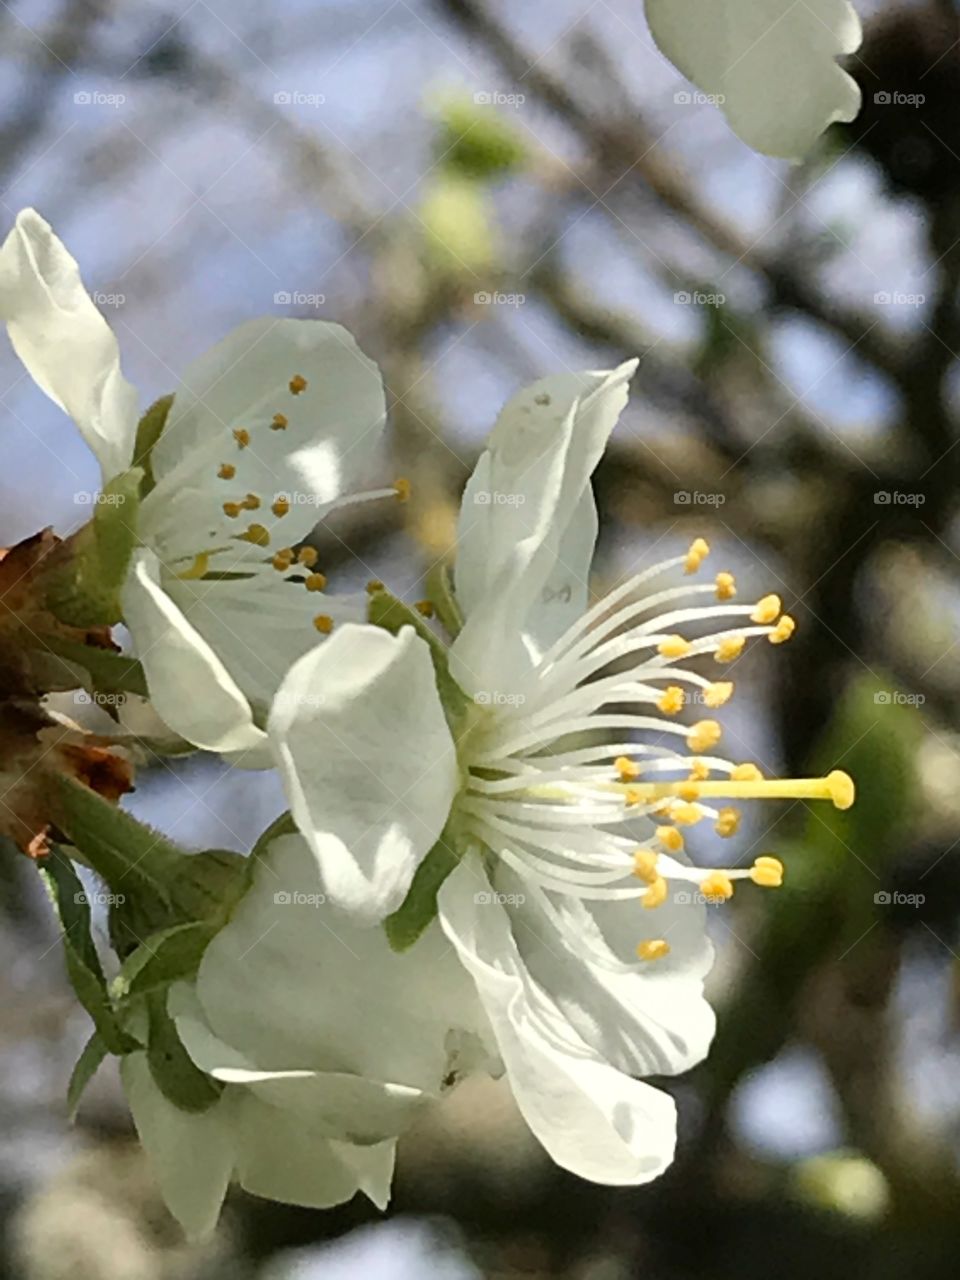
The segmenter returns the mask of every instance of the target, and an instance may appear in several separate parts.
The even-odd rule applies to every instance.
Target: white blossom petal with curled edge
[[[121,374],[118,346],[114,334],[85,289],[77,265],[44,219],[31,208],[20,212],[0,251],[0,319],[6,322],[13,347],[36,384],[71,417],[100,464],[104,483],[130,466],[138,417],[137,393]]]
[[[278,692],[269,717],[268,732],[295,822],[316,856],[331,901],[371,924],[401,905],[417,866],[442,833],[458,784],[455,749],[436,690],[434,669],[428,646],[411,628],[403,628],[397,637],[372,627],[348,624],[292,666]]]
[[[706,95],[721,95],[719,103],[733,131],[750,146],[764,154],[795,160],[802,159],[831,122],[854,120],[861,103],[860,89],[836,61],[838,56],[855,52],[863,37],[859,19],[849,0],[688,0],[645,0],[647,19],[655,41],[665,56]]]
[[[528,1125],[556,1163],[586,1179],[608,1185],[632,1185],[649,1181],[664,1171],[672,1161],[676,1137],[675,1105],[669,1096],[619,1070],[580,1036],[551,994],[534,980],[521,957],[507,910],[497,901],[479,859],[469,859],[456,868],[442,886],[438,900],[442,927],[474,980],[489,1017],[515,1099]]]
[[[595,509],[589,481],[627,399],[629,381],[638,364],[632,359],[611,372],[555,375],[536,382],[513,397],[500,414],[464,494],[458,529],[457,594],[467,622],[451,649],[451,671],[467,693],[498,691],[496,680],[508,679],[508,688],[520,688],[534,659],[583,611],[596,528]]]

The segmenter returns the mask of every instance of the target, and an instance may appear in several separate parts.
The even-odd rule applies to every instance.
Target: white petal
[[[196,990],[209,1040],[206,1046],[185,1026],[180,1029],[190,1053],[204,1069],[249,1067],[264,1072],[303,1070],[364,1077],[382,1093],[376,1104],[387,1116],[381,1137],[397,1132],[401,1108],[409,1114],[419,1105],[418,1092],[437,1093],[451,1063],[446,1033],[453,1027],[476,1033],[486,1029],[473,986],[436,925],[430,927],[410,951],[401,955],[391,951],[382,928],[358,928],[326,902],[316,861],[303,839],[295,834],[274,840],[256,868],[253,883],[229,922],[208,947],[197,975]],[[376,1117],[361,1113],[372,1101],[359,1092],[352,1102],[346,1082],[332,1082],[339,1097],[341,1135],[378,1136],[368,1128]],[[180,1019],[187,1011],[171,999],[171,1011]]]
[[[401,904],[418,863],[436,841],[446,822],[457,787],[457,767],[453,742],[441,708],[428,646],[408,627],[395,637],[378,628],[347,624],[291,668],[275,699],[268,727],[294,819],[315,853],[330,899],[368,923],[380,919]]]
[[[829,123],[854,119],[860,107],[860,92],[855,82],[836,62],[837,55],[853,53],[859,46],[862,34],[859,20],[849,0],[709,0],[646,0],[646,14],[651,31],[661,51],[706,94],[723,95],[722,108],[734,132],[757,151],[790,159],[802,159]]]
[[[130,466],[138,417],[137,393],[121,374],[116,338],[83,286],[77,264],[49,226],[33,209],[22,210],[0,251],[0,316],[7,323],[11,342],[33,380],[59,406],[72,417],[84,439],[99,461],[105,482]]]
[[[202,1238],[214,1229],[231,1176],[235,1157],[236,1094],[228,1089],[214,1106],[202,1113],[188,1113],[180,1110],[166,1099],[153,1081],[145,1053],[137,1052],[121,1059],[120,1070],[125,1092],[138,1133],[167,1206],[190,1238]]]
[[[242,751],[263,745],[266,735],[255,725],[250,704],[216,654],[160,584],[160,565],[152,552],[143,549],[136,554],[123,591],[123,614],[145,672],[151,699],[161,719],[186,740],[211,751]]]
[[[638,363],[631,360],[610,373],[564,374],[543,379],[513,397],[501,413],[489,439],[488,447],[465,491],[459,523],[456,587],[467,621],[451,652],[451,671],[468,692],[516,692],[499,684],[512,672],[520,679],[529,667],[528,649],[539,650],[559,635],[585,601],[589,563],[597,526],[589,480],[628,397],[628,382]]]
[[[313,527],[334,500],[357,487],[357,477],[367,470],[385,420],[385,400],[380,373],[344,328],[324,321],[265,318],[242,324],[187,370],[152,460],[157,486],[142,506],[142,524],[164,560],[206,551],[240,532],[247,522],[265,525],[276,547],[296,543]],[[262,500],[255,512],[231,519],[223,512],[224,501],[242,501],[250,492]],[[276,516],[271,504],[283,494],[291,500],[288,514]],[[306,388],[295,395],[288,384],[296,374],[306,380]],[[217,474],[223,462],[237,469],[228,481]],[[232,431],[245,428],[250,442],[241,448]],[[274,430],[271,423],[278,412],[287,420],[286,428]]]
[[[507,911],[495,900],[479,860],[462,863],[445,882],[439,893],[440,922],[475,981],[491,1022],[512,1090],[526,1122],[556,1163],[586,1179],[609,1185],[641,1184],[659,1175],[671,1163],[675,1142],[675,1107],[670,1097],[618,1070],[582,1039],[558,1006],[529,974],[517,949]]]

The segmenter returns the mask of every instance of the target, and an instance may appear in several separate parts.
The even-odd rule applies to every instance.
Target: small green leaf
[[[178,1036],[175,1023],[166,1011],[166,992],[158,991],[147,997],[149,1016],[149,1042],[147,1052],[148,1063],[155,1083],[167,1099],[180,1109],[190,1112],[201,1112],[207,1110],[217,1102],[223,1089],[223,1085],[201,1071],[191,1060]]]
[[[95,1030],[82,1051],[72,1071],[66,1097],[69,1122],[74,1122],[84,1092],[102,1062],[109,1052],[108,1048],[99,1032]]]
[[[437,680],[437,690],[449,723],[457,724],[470,704],[470,700],[450,674],[447,649],[430,628],[421,614],[385,590],[377,590],[370,595],[368,607],[368,621],[397,635],[403,626],[411,626],[429,646]]]
[[[60,923],[68,977],[81,1004],[91,1017],[108,1050],[120,1055],[138,1047],[136,1042],[121,1030],[108,994],[102,968],[90,931],[90,914],[86,892],[70,861],[56,850],[38,868]]]
[[[146,681],[140,662],[108,650],[58,636],[48,635],[45,639],[46,647],[59,657],[89,672],[91,689],[101,693],[117,693],[124,692],[147,697]]]
[[[256,860],[263,857],[273,841],[283,836],[297,833],[297,827],[289,810],[279,815],[261,834],[254,845],[250,858],[251,866],[251,873]]]
[[[426,576],[427,597],[434,605],[437,615],[451,639],[455,639],[462,629],[464,620],[460,606],[456,598],[449,566],[440,561],[430,569]]]
[[[203,921],[174,926],[150,937],[125,961],[115,990],[119,996],[134,998],[167,987],[176,981],[192,978],[196,973],[204,952],[217,931],[215,925]]]
[[[439,112],[439,128],[435,148],[438,154],[438,163],[446,169],[469,177],[489,180],[519,168],[526,159],[526,151],[519,133],[505,115],[493,110],[488,104],[478,103],[458,94],[441,102]]]
[[[165,426],[169,412],[174,400],[173,393],[160,398],[149,407],[141,418],[137,429],[134,452],[134,462],[143,472],[140,488],[140,496],[144,497],[156,486],[152,468],[152,449],[160,437]]]
[[[453,842],[445,831],[417,868],[409,890],[401,906],[383,921],[390,947],[397,952],[406,951],[415,943],[437,915],[437,895],[444,881],[457,865],[459,857],[451,846]]]

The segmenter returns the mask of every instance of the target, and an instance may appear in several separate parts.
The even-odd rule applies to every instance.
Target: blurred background
[[[319,540],[335,583],[380,576],[412,600],[424,593],[419,575],[450,551],[459,492],[497,410],[513,389],[548,372],[643,357],[630,404],[596,477],[603,522],[596,591],[706,535],[715,567],[735,570],[747,594],[776,590],[799,625],[791,645],[751,653],[726,720],[731,753],[779,774],[841,766],[856,777],[860,803],[843,815],[796,804],[755,808],[736,845],[739,860],[775,851],[789,868],[779,894],[744,894],[711,916],[719,959],[710,985],[721,1027],[710,1061],[669,1087],[681,1108],[680,1157],[664,1179],[639,1191],[592,1187],[552,1167],[528,1135],[503,1084],[469,1082],[402,1144],[395,1201],[385,1217],[360,1202],[323,1214],[232,1196],[215,1241],[186,1248],[153,1189],[110,1067],[102,1069],[72,1130],[65,1119],[64,1086],[89,1027],[65,980],[56,932],[25,859],[0,859],[0,1275],[35,1280],[264,1280],[563,1277],[582,1280],[955,1276],[960,1238],[960,583],[957,478],[960,461],[960,27],[955,4],[857,1],[867,40],[850,65],[866,97],[857,123],[832,129],[798,168],[751,153],[653,47],[639,0],[277,0],[269,9],[253,0],[11,0],[0,5],[0,222],[35,204],[74,252],[146,404],[172,387],[178,370],[243,319],[264,314],[338,319],[382,366],[391,398],[390,469],[413,479],[411,504],[343,513]],[[49,523],[64,534],[87,519],[97,468],[69,423],[36,391],[5,344],[0,356],[0,540],[7,545]],[[140,776],[132,807],[189,846],[244,849],[283,805],[274,781],[196,760],[161,763]]]

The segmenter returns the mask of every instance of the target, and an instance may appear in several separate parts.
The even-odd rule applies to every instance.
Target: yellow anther
[[[334,624],[333,619],[328,615],[321,614],[316,616],[313,620],[313,624],[316,630],[322,634],[328,634],[332,631]]]
[[[654,909],[662,905],[666,899],[668,889],[667,882],[662,876],[657,876],[642,895],[641,900],[642,906],[647,909]]]
[[[243,509],[242,504],[234,501],[227,501],[222,504],[222,508],[227,517],[234,518],[238,517]]]
[[[855,800],[855,787],[853,781],[847,773],[836,769],[828,775],[825,781],[829,797],[837,809],[844,810],[850,808]]]
[[[319,553],[314,547],[308,546],[304,546],[299,549],[296,557],[299,564],[312,569],[316,564],[319,558]]]
[[[288,418],[283,414],[278,412],[274,414],[270,424],[271,430],[284,430],[288,425]]]
[[[208,553],[200,553],[195,558],[192,565],[186,570],[176,575],[179,579],[186,580],[202,579],[207,572],[210,558]]]
[[[721,572],[716,575],[715,583],[716,587],[716,596],[718,600],[723,601],[731,599],[736,596],[736,585],[734,576],[728,572]]]
[[[244,508],[248,510],[256,510],[260,508],[261,504],[261,500],[256,494],[248,493],[245,498],[243,504]]]
[[[717,820],[714,828],[717,835],[726,838],[734,835],[739,828],[741,817],[740,811],[732,807],[724,807],[719,810]]]
[[[688,550],[685,561],[685,572],[689,574],[695,572],[709,553],[710,549],[708,543],[702,538],[696,538]]]
[[[703,689],[703,701],[706,706],[713,709],[723,706],[733,694],[734,686],[732,682],[714,682]]]
[[[418,601],[414,606],[417,611],[426,618],[430,618],[434,616],[435,610],[433,603],[429,600],[425,600]]]
[[[298,395],[304,391],[307,387],[308,383],[300,374],[296,374],[289,382],[289,390],[294,395]]]
[[[670,951],[669,943],[662,939],[648,939],[640,942],[636,948],[636,953],[641,960],[652,961],[665,957]]]
[[[689,777],[690,781],[703,781],[708,779],[710,771],[705,761],[697,759],[695,759],[690,762],[691,771]]]
[[[627,807],[632,807],[640,804],[643,800],[643,793],[640,787],[627,785],[624,791],[624,802]]]
[[[268,530],[262,524],[256,523],[252,523],[242,534],[238,535],[238,539],[247,541],[255,545],[266,547],[270,542],[270,535]]]
[[[234,478],[236,471],[236,467],[232,464],[226,463],[222,463],[218,469],[217,473],[219,478],[227,480]]]
[[[233,430],[233,436],[240,449],[246,448],[250,442],[250,435],[248,430],[244,428],[238,428]]]
[[[733,768],[730,773],[730,777],[732,781],[763,781],[763,776],[761,770],[754,763],[741,763]]]
[[[274,568],[280,571],[285,571],[289,569],[292,563],[292,554],[285,551],[279,551],[273,557],[271,562]]]
[[[694,780],[688,780],[677,785],[676,793],[681,800],[688,803],[691,803],[699,799],[701,793],[698,782]]]
[[[753,622],[765,625],[774,623],[780,614],[782,607],[780,598],[775,594],[771,594],[762,598],[757,604],[750,616]]]
[[[725,663],[733,661],[739,657],[745,647],[746,639],[742,636],[727,637],[720,642],[715,652],[716,661]]]
[[[634,862],[633,875],[651,885],[660,878],[657,869],[658,855],[650,849],[641,848],[635,851],[633,856]]]
[[[679,635],[673,635],[658,644],[659,655],[672,659],[681,658],[689,654],[692,646],[689,641]]]
[[[305,586],[308,591],[323,591],[326,587],[327,583],[327,579],[325,575],[319,572],[312,572],[305,578]]]
[[[697,803],[681,802],[670,806],[669,815],[674,822],[680,825],[694,825],[704,818],[703,810]]]
[[[780,644],[788,641],[795,631],[796,627],[796,623],[792,616],[784,614],[777,623],[773,631],[767,635],[767,640],[772,644]]]
[[[271,510],[274,515],[279,518],[284,516],[290,511],[290,503],[288,499],[284,498],[277,498],[271,505]]]
[[[367,593],[372,595],[384,589],[384,583],[380,580],[373,579],[367,582],[366,587]]]
[[[656,704],[658,709],[665,715],[676,715],[682,710],[684,703],[684,690],[678,686],[668,686],[661,695]]]
[[[615,759],[614,766],[622,781],[627,782],[635,779],[639,776],[641,771],[639,765],[625,756],[620,756]]]
[[[700,754],[708,751],[718,743],[722,735],[722,728],[716,720],[703,720],[696,723],[692,728],[686,739],[689,749],[695,753]]]
[[[706,898],[716,898],[726,901],[733,897],[734,887],[730,878],[724,873],[720,871],[714,871],[700,882],[700,891]]]
[[[403,504],[409,500],[411,492],[411,484],[409,480],[403,477],[399,477],[394,482],[393,488],[399,501]]]
[[[776,858],[764,855],[755,859],[753,866],[750,870],[750,879],[756,884],[762,887],[780,887],[783,882],[784,868],[782,863]]]
[[[681,852],[684,847],[684,842],[682,834],[674,827],[666,826],[658,826],[655,833],[657,838],[664,847],[670,852]]]

